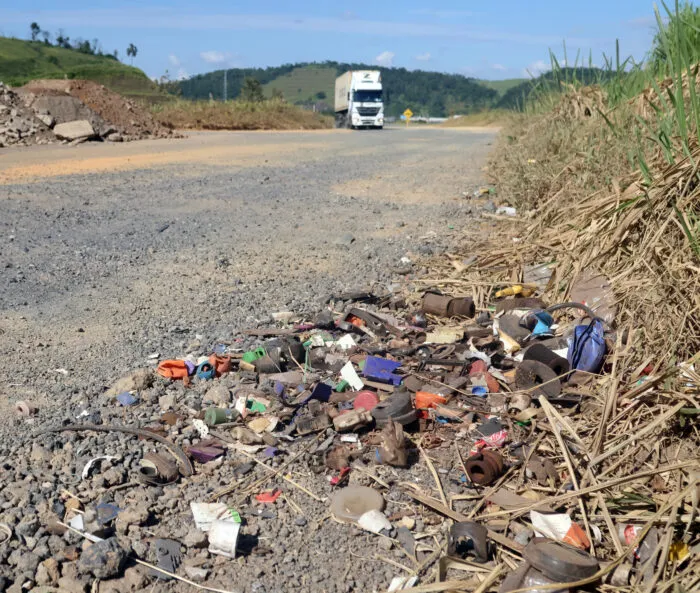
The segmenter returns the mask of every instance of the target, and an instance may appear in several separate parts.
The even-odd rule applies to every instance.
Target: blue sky
[[[151,77],[159,77],[167,70],[175,78],[227,67],[255,67],[302,61],[338,60],[458,73],[488,79],[519,77],[546,68],[550,46],[561,55],[562,40],[566,40],[571,64],[579,48],[587,61],[591,50],[594,63],[602,64],[602,52],[613,56],[616,37],[620,40],[622,55],[643,59],[653,36],[653,2],[645,0],[589,0],[585,2],[561,0],[440,1],[396,0],[388,2],[312,0],[243,2],[212,0],[206,2],[141,0],[131,2],[67,0],[0,0],[0,34],[27,38],[29,22],[35,21],[51,33],[61,29],[72,38],[99,39],[105,51],[117,49],[123,60],[129,42],[139,47],[135,63]]]

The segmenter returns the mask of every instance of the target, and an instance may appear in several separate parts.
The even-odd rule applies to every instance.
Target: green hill
[[[288,102],[301,103],[325,100],[332,101],[334,94],[334,86],[336,75],[336,69],[322,66],[310,66],[296,68],[290,72],[274,79],[263,86],[264,91],[266,96],[271,96],[274,88],[280,91]]]
[[[262,69],[227,69],[228,98],[232,99],[238,97],[244,77],[254,77],[262,84],[267,95],[271,95],[274,88],[280,90],[288,101],[306,105],[317,103],[332,110],[335,79],[338,75],[348,70],[370,69],[382,71],[384,89],[385,113],[390,116],[398,116],[408,107],[417,115],[442,116],[473,113],[493,106],[499,100],[499,93],[475,80],[460,75],[416,70],[410,71],[403,68],[385,68],[364,64],[326,61],[322,63],[302,63]],[[222,98],[224,70],[198,75],[176,84],[183,97],[191,99]]]
[[[528,80],[524,78],[512,78],[514,79],[492,80],[479,79],[478,82],[483,85],[497,91],[502,96],[512,88],[521,84],[522,83]]]
[[[91,80],[104,85],[118,93],[136,98],[153,99],[162,95],[155,84],[139,69],[122,63],[110,55],[95,55],[42,43],[4,37],[0,37],[0,81],[13,86],[20,86],[32,80],[45,78],[52,79],[62,78]]]

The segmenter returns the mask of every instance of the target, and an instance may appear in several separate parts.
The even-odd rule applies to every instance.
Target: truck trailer
[[[348,71],[337,78],[335,88],[335,128],[346,128],[350,129],[363,128],[369,128],[382,129],[384,124],[384,111],[382,91],[381,71]]]

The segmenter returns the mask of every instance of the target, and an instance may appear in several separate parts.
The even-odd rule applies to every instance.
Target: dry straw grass
[[[260,102],[230,101],[225,103],[212,101],[193,101],[179,100],[151,107],[154,117],[163,124],[175,129],[232,130],[300,130],[323,129],[332,127],[332,118],[291,105],[283,101],[274,99]]]
[[[700,360],[700,247],[697,240],[700,217],[699,146],[693,143],[689,154],[669,166],[654,142],[644,146],[647,174],[643,174],[629,157],[635,136],[622,134],[609,121],[630,123],[636,115],[627,103],[614,114],[607,112],[604,93],[599,89],[572,91],[560,100],[551,114],[526,117],[507,130],[490,166],[501,199],[518,205],[519,220],[503,218],[486,239],[470,231],[463,250],[435,261],[426,283],[454,293],[472,294],[481,309],[493,304],[494,287],[523,280],[526,265],[554,262],[554,274],[542,296],[550,304],[568,301],[573,282],[586,270],[606,275],[612,285],[617,313],[608,340],[609,351],[605,373],[567,391],[584,394],[579,413],[559,412],[544,400],[528,437],[536,452],[547,452],[571,478],[575,492],[564,494],[553,489],[534,505],[479,517],[485,520],[500,516],[516,520],[535,507],[565,508],[590,534],[590,524],[599,525],[604,537],[591,550],[599,559],[611,562],[593,578],[574,586],[595,583],[597,591],[694,591],[700,586],[700,568],[696,551],[680,563],[670,552],[682,542],[697,547],[700,541],[698,517],[700,481],[699,432],[685,410],[700,407],[700,375],[693,369]],[[609,581],[617,566],[627,563],[639,541],[653,528],[659,539],[651,559],[624,588],[612,587]],[[631,521],[643,530],[630,546],[619,538],[617,528]],[[522,480],[508,482],[517,492],[524,487]]]

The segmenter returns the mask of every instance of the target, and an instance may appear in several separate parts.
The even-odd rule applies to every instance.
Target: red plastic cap
[[[358,393],[354,400],[353,404],[353,408],[357,410],[357,409],[362,408],[367,411],[371,411],[379,402],[379,398],[377,394],[371,391],[363,390]]]

